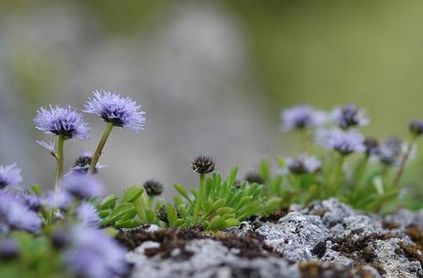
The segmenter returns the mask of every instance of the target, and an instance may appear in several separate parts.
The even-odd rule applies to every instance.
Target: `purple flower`
[[[409,129],[411,133],[415,136],[421,136],[419,135],[423,134],[423,120],[415,119],[414,119],[410,121],[409,125]]]
[[[22,181],[21,170],[20,168],[16,167],[16,163],[8,166],[0,166],[0,189],[4,188],[7,186],[12,185],[16,185],[20,183]]]
[[[115,126],[127,128],[138,132],[144,129],[145,120],[144,116],[145,112],[141,111],[141,107],[129,97],[123,97],[116,93],[109,92],[104,90],[97,91],[94,91],[94,96],[90,98],[85,106],[85,112],[98,115],[106,121],[106,122],[111,123]]]
[[[3,232],[7,232],[12,229],[28,231],[28,232],[37,233],[41,229],[42,223],[41,219],[35,212],[31,210],[20,201],[16,198],[9,194],[5,192],[0,192],[0,229]]]
[[[85,174],[72,173],[64,178],[62,184],[63,188],[68,192],[74,196],[81,199],[87,199],[100,196],[103,191],[103,186],[101,182],[96,178],[93,175]]]
[[[20,253],[19,247],[17,243],[14,240],[6,238],[0,241],[0,259],[3,260],[7,261],[18,258]]]
[[[71,205],[73,201],[73,197],[72,196],[69,192],[62,190],[61,191],[53,192],[53,191],[46,193],[43,197],[41,201],[43,205],[47,206],[49,208],[54,208],[64,210],[68,209]]]
[[[373,156],[378,155],[379,151],[379,144],[378,140],[374,138],[369,137],[365,139],[363,143],[365,147],[365,152],[367,156]]]
[[[111,238],[106,235],[103,231],[81,225],[76,227],[75,227],[71,233],[71,240],[72,244],[64,254],[64,259],[69,269],[76,277],[99,278],[111,278],[124,276],[129,271],[129,267],[125,260],[126,250],[119,245]]]
[[[92,159],[92,155],[91,152],[84,150],[77,159],[74,164],[74,165],[71,170],[75,173],[85,174],[88,173],[89,167]],[[98,173],[98,170],[103,168],[107,166],[105,166],[98,163],[97,164],[97,165],[94,172],[95,174]]]
[[[318,134],[318,140],[323,147],[334,150],[338,152],[343,155],[348,155],[352,153],[365,151],[364,140],[363,136],[359,133],[353,130],[349,131],[345,131],[337,129],[332,129],[323,131]]]
[[[368,119],[364,110],[360,109],[359,109],[353,104],[349,104],[342,107],[338,107],[335,109],[333,114],[336,122],[340,128],[345,129],[347,129],[351,127],[367,125],[369,123],[369,119]]]
[[[386,165],[391,166],[395,165],[398,163],[402,153],[403,147],[402,141],[399,139],[395,137],[388,137],[383,140],[380,145],[378,155],[381,162]]]
[[[84,139],[88,137],[89,128],[86,122],[84,121],[82,116],[72,108],[69,105],[68,107],[50,106],[49,110],[41,108],[37,111],[37,115],[34,119],[34,121],[36,128],[46,133],[63,136],[65,139],[69,139],[75,137],[82,139]]]
[[[93,227],[97,227],[99,224],[101,220],[97,210],[91,203],[83,202],[77,209],[76,211],[78,220],[79,220],[81,224],[86,226]]]
[[[321,161],[314,157],[306,154],[302,154],[296,158],[287,158],[286,160],[287,166],[290,172],[297,175],[301,175],[311,173],[313,173],[319,170],[321,166]]]
[[[315,110],[314,108],[308,105],[298,105],[300,106],[295,106],[285,110],[281,112],[282,124],[283,130],[287,131],[290,130],[295,129],[312,128],[316,127],[324,122],[325,116],[323,112]]]

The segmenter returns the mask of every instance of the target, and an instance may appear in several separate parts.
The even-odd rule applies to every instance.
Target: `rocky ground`
[[[404,211],[384,217],[366,214],[356,211],[334,199],[324,201],[314,203],[304,208],[293,205],[288,211],[283,211],[262,219],[254,219],[245,222],[238,228],[216,233],[203,232],[198,229],[182,230],[160,229],[154,226],[123,232],[118,235],[118,240],[131,250],[126,259],[133,264],[132,277],[294,277],[423,277],[423,211],[415,213]]]

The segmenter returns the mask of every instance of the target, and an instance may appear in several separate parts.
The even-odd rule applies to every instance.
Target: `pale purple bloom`
[[[8,166],[0,166],[0,189],[4,188],[7,186],[12,185],[16,185],[20,183],[22,181],[21,170],[20,168],[16,167],[16,163]]]
[[[92,155],[90,151],[84,150],[80,155],[75,162],[73,167],[71,168],[72,172],[77,173],[84,174],[88,173],[88,172],[92,158]],[[98,162],[95,168],[94,173],[94,174],[98,173],[98,170],[107,167],[99,163]]]
[[[97,210],[91,203],[83,202],[77,209],[76,211],[79,222],[83,225],[91,227],[97,227],[99,224],[101,220]]]
[[[315,110],[314,108],[308,105],[298,105],[282,111],[281,114],[282,124],[283,130],[287,131],[294,129],[313,128],[318,126],[323,123],[325,119],[325,115],[323,112]]]
[[[137,105],[137,103],[128,97],[123,97],[116,93],[109,92],[104,90],[94,91],[94,96],[90,98],[85,106],[85,112],[98,115],[106,121],[106,122],[111,123],[115,126],[127,128],[138,132],[144,129],[145,120],[144,116],[145,112],[141,111],[141,106]]]
[[[0,195],[0,229],[3,232],[7,232],[12,229],[28,231],[28,232],[37,233],[41,229],[42,223],[41,219],[35,212],[31,210],[24,204],[19,200],[12,195],[2,192]]]
[[[365,152],[364,140],[363,136],[358,132],[353,130],[347,131],[336,129],[331,129],[329,130],[324,130],[319,133],[317,138],[319,142],[323,147],[334,150],[338,152],[343,155],[348,155],[352,153],[359,152]]]
[[[75,137],[82,139],[84,139],[88,137],[89,128],[87,123],[86,123],[81,115],[68,105],[68,107],[50,106],[50,109],[41,108],[37,111],[37,115],[34,119],[34,121],[36,128],[46,133],[64,136],[66,140]]]
[[[3,260],[10,260],[15,259],[18,257],[19,257],[20,252],[18,244],[13,240],[8,238],[7,238],[0,240],[0,259]]]
[[[383,140],[380,145],[378,155],[381,162],[386,165],[391,166],[396,165],[399,161],[403,150],[403,146],[402,142],[399,138],[393,137],[388,137]]]
[[[423,120],[418,119],[414,119],[410,121],[409,125],[409,129],[412,134],[416,136],[421,136],[419,135],[423,134]]]
[[[379,144],[378,140],[370,137],[369,137],[365,139],[363,143],[365,147],[365,152],[367,156],[374,156],[378,155],[379,151]]]
[[[125,260],[126,250],[111,238],[104,233],[103,231],[81,225],[79,225],[72,230],[71,237],[72,244],[64,254],[64,257],[66,264],[71,272],[77,277],[98,278],[107,278],[122,277],[130,270]]]
[[[97,178],[92,175],[88,174],[84,174],[72,173],[64,178],[62,184],[63,188],[68,192],[74,196],[81,199],[87,199],[95,197],[99,197],[103,191],[103,185]]]
[[[359,109],[353,104],[349,104],[344,106],[336,108],[333,113],[334,118],[338,126],[343,129],[347,129],[353,127],[367,125],[369,122],[368,116],[367,118],[366,113],[363,109]]]
[[[72,196],[69,192],[62,190],[55,192],[52,191],[45,194],[42,199],[42,204],[48,207],[49,208],[54,208],[64,210],[68,209],[71,205],[73,201],[73,197]]]
[[[292,174],[300,175],[304,174],[313,173],[319,170],[321,166],[321,161],[319,161],[316,157],[310,156],[306,154],[302,154],[296,158],[287,158],[286,160],[287,166],[290,172],[294,173]]]

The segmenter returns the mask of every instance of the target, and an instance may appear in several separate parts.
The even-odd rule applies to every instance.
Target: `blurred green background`
[[[24,168],[26,183],[51,184],[53,162],[34,141],[45,137],[34,130],[31,120],[39,106],[53,104],[81,107],[92,89],[101,88],[119,91],[139,101],[147,113],[147,128],[140,136],[119,130],[114,134],[102,162],[110,167],[102,173],[112,190],[155,177],[167,183],[176,182],[192,183],[194,179],[189,167],[189,159],[196,154],[207,153],[216,157],[219,169],[226,172],[230,166],[241,165],[241,174],[253,169],[261,158],[273,159],[280,154],[293,154],[296,150],[295,137],[283,136],[279,131],[279,112],[281,108],[299,103],[308,103],[326,109],[349,102],[366,107],[373,123],[364,130],[367,135],[381,136],[395,134],[407,138],[407,121],[413,117],[423,117],[423,77],[423,1],[264,1],[242,0],[193,1],[89,0],[70,1],[2,0],[0,7],[0,164],[16,162]],[[67,147],[69,165],[83,147],[93,148],[97,137],[87,142],[71,142]],[[409,182],[418,181],[422,163],[416,161],[408,175]],[[90,118],[96,136],[101,132],[101,120]]]

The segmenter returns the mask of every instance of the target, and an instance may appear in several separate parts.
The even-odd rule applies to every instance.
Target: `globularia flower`
[[[103,191],[103,186],[101,182],[97,178],[92,175],[88,174],[83,174],[73,173],[66,176],[63,180],[62,185],[64,190],[65,190],[77,198],[83,199],[87,199],[95,197],[99,197]]]
[[[191,163],[192,163],[192,169],[197,173],[201,175],[209,173],[215,170],[215,163],[213,159],[211,157],[205,156],[199,156],[195,158],[194,158]]]
[[[111,123],[115,126],[131,129],[135,131],[139,131],[143,130],[145,122],[145,112],[141,111],[141,106],[137,105],[137,103],[128,97],[123,97],[116,93],[109,92],[104,90],[94,91],[94,96],[89,99],[85,107],[85,112],[98,115],[106,121],[106,122]]]
[[[52,208],[64,210],[68,209],[71,206],[73,199],[72,195],[68,192],[64,190],[59,190],[61,191],[53,192],[49,192],[44,195],[41,201],[43,205],[47,206],[48,208]]]
[[[91,227],[97,227],[99,224],[101,220],[97,210],[91,203],[83,202],[77,209],[76,211],[79,222],[83,225]]]
[[[334,150],[338,152],[343,155],[348,155],[352,153],[365,151],[364,140],[362,135],[356,131],[351,130],[349,131],[345,131],[337,129],[332,129],[323,131],[318,135],[318,139],[320,143],[326,148]]]
[[[16,185],[20,183],[22,181],[21,170],[20,168],[16,167],[16,163],[8,166],[0,166],[0,189],[2,189],[10,185]]]
[[[4,261],[7,261],[15,259],[19,257],[20,253],[19,247],[15,241],[11,239],[6,239],[8,238],[0,240],[0,259]]]
[[[349,104],[342,107],[339,107],[334,110],[334,116],[337,123],[340,128],[345,129],[352,127],[367,125],[369,123],[369,119],[368,119],[364,110],[360,109],[359,109],[353,104]]]
[[[163,186],[159,181],[153,180],[147,180],[143,185],[144,189],[148,196],[157,196],[162,194],[163,190]]]
[[[319,170],[321,166],[321,160],[320,162],[317,158],[304,154],[302,154],[296,158],[287,158],[286,161],[288,170],[292,173],[296,175],[301,175],[311,173],[313,173]]]
[[[295,129],[312,128],[316,127],[322,123],[325,119],[324,113],[316,110],[312,107],[308,105],[298,105],[300,106],[295,106],[285,110],[281,111],[282,124],[283,130],[287,131],[290,130]]]
[[[74,163],[74,166],[72,167],[72,171],[76,173],[84,174],[88,173],[89,168],[92,160],[92,156],[91,152],[87,151],[84,150]],[[98,173],[98,170],[104,168],[105,166],[98,163],[97,164],[96,168],[95,166],[94,174]]]
[[[34,119],[34,121],[36,128],[46,133],[63,136],[65,139],[69,139],[75,137],[82,139],[88,138],[89,129],[88,124],[84,120],[82,116],[72,108],[69,105],[68,107],[50,106],[50,109],[41,108],[37,111],[37,115]]]
[[[379,152],[379,144],[378,140],[374,138],[369,137],[365,139],[363,143],[365,147],[365,152],[367,156],[373,156],[378,154]]]
[[[31,210],[26,206],[19,200],[12,195],[5,192],[1,192],[0,195],[0,232],[7,232],[14,229],[19,230],[23,230],[28,232],[37,233],[41,229],[42,221],[38,214]]]
[[[81,225],[76,227],[71,233],[71,240],[72,244],[64,254],[64,257],[66,264],[71,272],[77,277],[98,278],[109,278],[122,277],[128,272],[129,268],[125,260],[126,249],[124,249],[102,231]]]
[[[410,121],[409,128],[410,132],[415,136],[419,136],[423,134],[423,120],[415,119],[414,119]]]
[[[399,138],[393,137],[388,137],[383,140],[379,147],[379,151],[378,154],[380,161],[384,164],[389,166],[396,165],[399,161],[403,150],[403,146],[402,142]]]

